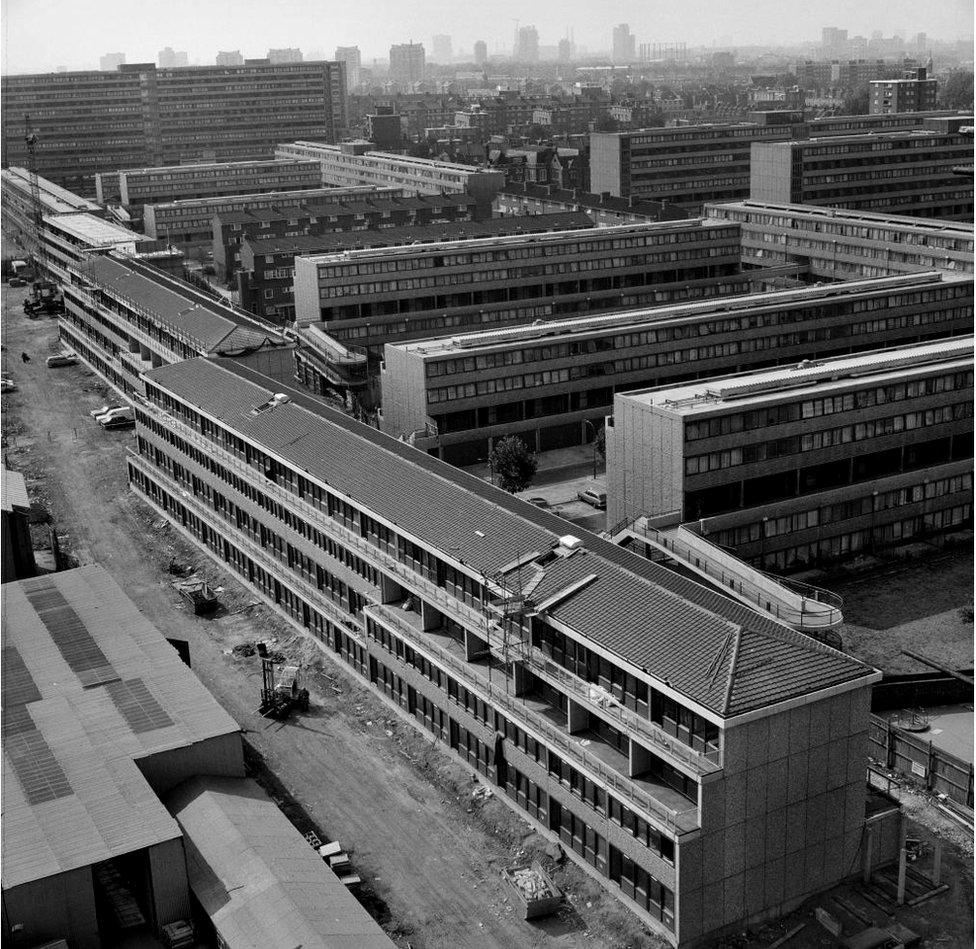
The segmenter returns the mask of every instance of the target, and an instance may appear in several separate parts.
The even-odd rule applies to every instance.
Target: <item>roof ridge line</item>
[[[732,693],[736,675],[741,645],[743,629],[741,625],[737,625],[734,640],[733,649],[722,707],[722,715],[727,714],[731,704]]]

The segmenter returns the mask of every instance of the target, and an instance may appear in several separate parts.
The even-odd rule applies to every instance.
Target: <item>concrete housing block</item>
[[[786,852],[787,856],[801,851],[805,843],[806,821],[806,808],[803,803],[788,805],[786,824]]]
[[[702,874],[704,884],[712,884],[725,877],[725,832],[710,835],[707,839],[703,849]]]
[[[766,793],[768,782],[768,769],[762,765],[747,772],[746,795],[746,817],[751,820],[763,814],[767,810]]]
[[[809,743],[811,748],[827,743],[830,738],[830,703],[826,701],[821,701],[810,706]]]
[[[778,858],[767,863],[764,881],[765,903],[769,906],[774,906],[782,902],[784,898],[784,878],[786,862],[783,858]]]
[[[748,727],[747,756],[747,768],[752,769],[765,764],[768,760],[769,752],[769,728],[766,718],[751,723]]]
[[[724,876],[728,877],[742,872],[745,867],[745,848],[746,844],[745,831],[745,823],[739,823],[728,828],[725,833]]]
[[[847,784],[847,763],[848,743],[846,737],[830,742],[828,749],[826,784],[827,789],[835,789]]]
[[[677,853],[679,862],[678,871],[679,890],[683,892],[686,887],[693,890],[701,890],[703,875],[702,871],[703,859],[703,853],[707,852],[703,841],[699,841],[690,846],[683,844]]]
[[[770,762],[767,771],[766,794],[766,806],[769,811],[776,810],[784,806],[787,802],[789,767],[789,759],[784,757]]]
[[[745,873],[739,873],[725,880],[725,923],[732,923],[742,918],[745,913]]]
[[[726,813],[725,825],[732,824],[742,820],[745,816],[747,779],[744,772],[727,777],[725,784]]]
[[[746,769],[747,767],[748,730],[751,725],[740,725],[731,728],[725,729],[723,733],[723,762],[726,778]]]
[[[761,911],[765,905],[765,877],[764,870],[762,866],[748,869],[745,874],[745,882],[744,893],[746,914],[751,915]]]
[[[765,861],[766,839],[766,824],[763,819],[748,822],[746,826],[745,847],[745,865],[747,869],[761,865]]]
[[[797,754],[792,756],[788,759],[789,763],[787,790],[787,804],[795,804],[806,796],[808,766],[808,760],[806,755]]]
[[[772,762],[786,757],[790,752],[790,724],[791,718],[789,713],[782,713],[772,717],[768,721],[768,760]]]
[[[765,841],[767,860],[783,857],[786,851],[787,809],[784,807],[768,813],[767,817]]]
[[[804,854],[805,876],[806,884],[805,889],[810,892],[823,887],[825,860],[824,849],[820,844],[807,848]],[[798,871],[797,876],[801,876]]]
[[[812,795],[823,793],[826,789],[827,745],[819,745],[811,748],[808,757],[807,794]]]
[[[704,887],[702,893],[703,903],[702,912],[703,930],[708,931],[724,925],[724,909],[725,903],[724,882],[720,882]]]
[[[851,693],[843,693],[834,697],[830,704],[829,712],[830,717],[829,733],[832,741],[849,734],[850,729],[851,705]]]
[[[810,745],[810,706],[801,706],[790,711],[790,755],[804,753]]]
[[[826,794],[811,797],[806,803],[807,826],[807,841],[811,843],[823,841],[826,835],[826,823],[827,819],[826,808]]]

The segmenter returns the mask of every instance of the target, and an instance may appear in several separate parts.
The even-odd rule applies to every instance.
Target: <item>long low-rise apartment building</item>
[[[411,437],[415,446],[457,464],[472,464],[487,457],[495,439],[516,433],[534,450],[549,450],[593,441],[617,393],[640,387],[670,384],[743,370],[971,332],[973,324],[973,281],[936,272],[745,296],[674,307],[662,307],[386,346],[381,376],[382,399],[381,428],[391,435]]]
[[[60,341],[127,399],[144,391],[141,375],[147,369],[202,355],[225,355],[251,362],[268,374],[291,378],[293,371],[292,347],[277,330],[240,310],[215,299],[184,282],[161,273],[142,262],[118,253],[92,257],[69,268],[68,281],[63,284],[65,311],[59,318]]]
[[[571,858],[590,870],[672,945],[684,945],[722,928],[777,914],[857,870],[873,847],[865,845],[867,727],[873,670],[722,595],[589,533],[567,536],[567,523],[327,407],[321,401],[226,360],[192,359],[146,373],[146,402],[137,406],[136,445],[128,461],[130,483],[135,492],[427,733],[448,745],[543,833],[562,840]]]
[[[310,200],[299,207],[249,208],[245,210],[213,215],[213,259],[218,278],[229,280],[240,264],[240,247],[245,240],[266,240],[380,229],[435,225],[474,220],[477,215],[475,198],[464,194],[422,195],[404,195],[400,189],[378,189],[372,193],[343,196],[344,189],[333,189],[339,193],[331,200]]]
[[[31,177],[26,168],[10,167],[0,170],[0,181],[3,191],[2,213],[12,226],[22,231],[27,230],[34,220],[35,208],[31,185]],[[99,204],[77,195],[41,176],[37,176],[37,196],[40,203],[40,211],[43,216],[84,213],[96,216],[104,216],[104,210]]]
[[[325,331],[342,342],[368,347],[375,352],[387,343],[556,318],[566,314],[683,301],[742,292],[757,277],[740,274],[738,227],[695,220],[635,225],[536,235],[513,235],[485,240],[296,257],[295,276],[296,320],[302,325],[323,322]]]
[[[644,518],[671,522],[761,568],[794,569],[924,537],[972,527],[973,425],[973,337],[967,336],[921,345],[821,360],[805,360],[789,368],[619,394],[607,432],[608,520],[612,524]]]
[[[583,211],[599,226],[687,219],[689,215],[687,211],[666,201],[655,201],[616,197],[607,192],[596,194],[575,189],[527,183],[510,183],[496,194],[493,203],[493,212],[498,215],[523,215],[548,214],[564,211]]]
[[[41,250],[44,266],[62,283],[69,281],[69,268],[85,261],[91,254],[103,254],[113,250],[131,256],[148,252],[167,251],[165,243],[152,239],[106,219],[86,213],[45,216],[42,221],[41,238]],[[176,250],[170,253],[177,260],[182,261],[182,255]]]
[[[310,140],[277,145],[275,157],[287,159],[316,159],[320,163],[323,183],[338,186],[369,184],[402,188],[406,194],[467,193],[478,201],[480,217],[491,217],[491,201],[495,194],[505,186],[505,175],[502,171],[440,160],[419,158],[373,150],[371,142],[355,141],[332,145]]]
[[[729,221],[740,225],[742,262],[745,267],[775,267],[794,263],[807,269],[813,278],[849,280],[937,270],[961,274],[972,274],[974,267],[974,240],[972,227],[960,222],[936,221],[867,212],[747,200],[740,202],[707,205],[704,212],[709,219]]]
[[[357,249],[441,243],[460,240],[479,239],[515,234],[547,233],[589,228],[593,226],[588,216],[581,212],[511,218],[496,218],[478,221],[470,220],[425,224],[418,220],[407,226],[383,226],[383,218],[372,218],[370,228],[342,229],[321,232],[315,235],[274,238],[246,238],[236,253],[239,265],[238,282],[241,305],[260,316],[279,322],[293,320],[295,316],[294,291],[294,261],[297,256],[327,253],[334,254]],[[424,197],[399,199],[405,201],[443,200]]]
[[[973,184],[953,174],[952,168],[973,154],[973,135],[954,131],[917,130],[786,142],[755,142],[752,147],[749,199],[779,203],[825,206],[948,220],[973,220]]]
[[[96,186],[99,203],[107,203],[116,197],[119,203],[129,208],[178,200],[226,195],[302,190],[321,187],[322,181],[318,163],[310,160],[292,159],[270,159],[262,161],[216,162],[120,170],[116,172],[96,175]]]
[[[276,209],[280,210],[299,209],[311,203],[318,204],[348,201],[354,198],[375,196],[380,192],[393,195],[403,193],[396,189],[383,190],[369,184],[342,188],[322,187],[302,190],[269,192],[186,199],[158,204],[145,205],[142,209],[144,231],[150,236],[169,240],[187,249],[210,250],[213,238],[213,221],[216,216],[250,210]]]

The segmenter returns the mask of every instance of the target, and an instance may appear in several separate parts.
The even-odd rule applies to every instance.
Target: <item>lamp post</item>
[[[598,431],[594,423],[588,419],[583,419],[584,425],[589,426],[593,433],[592,472],[592,477],[595,479],[597,475],[597,442],[596,442]]]

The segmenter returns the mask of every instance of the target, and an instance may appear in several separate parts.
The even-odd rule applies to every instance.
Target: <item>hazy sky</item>
[[[923,31],[933,38],[957,39],[973,35],[973,0],[938,0],[924,4],[914,0],[822,0],[818,4],[797,0],[687,0],[653,3],[643,0],[474,0],[158,0],[2,0],[2,70],[10,73],[98,67],[99,57],[106,52],[125,51],[129,62],[150,62],[165,45],[189,52],[191,62],[213,63],[216,51],[239,49],[248,57],[265,56],[269,47],[294,46],[332,56],[337,45],[359,45],[366,65],[373,57],[386,58],[391,42],[424,42],[429,54],[433,33],[451,34],[455,49],[471,50],[474,40],[485,39],[491,51],[511,48],[515,19],[537,26],[542,45],[554,44],[572,28],[576,42],[594,51],[609,48],[612,26],[627,21],[640,42],[685,41],[688,45],[782,43],[818,40],[821,27],[832,25],[867,36],[879,28],[886,36],[902,30],[908,37]]]

